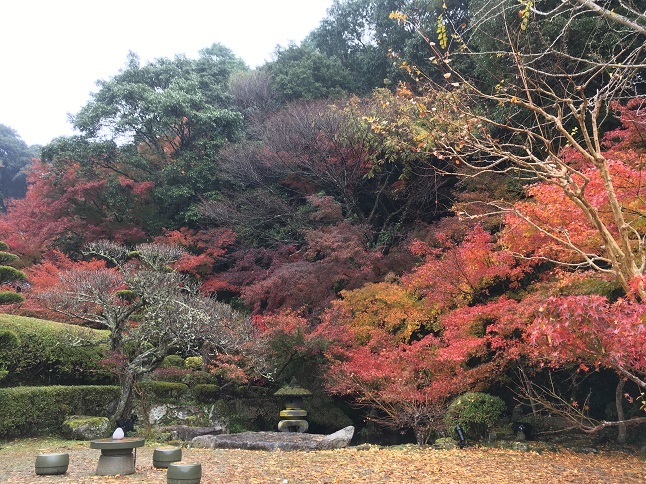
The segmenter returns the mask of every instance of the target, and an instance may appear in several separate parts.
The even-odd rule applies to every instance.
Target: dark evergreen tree
[[[26,179],[26,171],[30,164],[32,158],[36,153],[37,147],[28,147],[26,143],[22,140],[15,130],[7,126],[0,124],[0,210],[6,210],[5,203],[5,199],[10,198],[21,198],[25,196],[27,186]]]

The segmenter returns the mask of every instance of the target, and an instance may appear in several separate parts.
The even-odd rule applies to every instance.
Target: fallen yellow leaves
[[[203,470],[202,483],[264,483],[287,484],[316,483],[451,483],[460,482],[487,483],[620,483],[625,484],[646,482],[646,465],[639,457],[622,453],[576,454],[568,451],[539,453],[494,449],[435,450],[413,446],[387,448],[375,447],[351,448],[329,451],[302,452],[184,449],[184,460],[201,462]],[[70,447],[70,468],[65,476],[56,476],[56,482],[79,483],[113,482],[148,483],[166,483],[166,472],[152,467],[152,444],[140,449],[137,458],[137,473],[113,478],[93,476],[98,457],[97,453],[80,443]],[[0,449],[0,482],[41,483],[45,480],[33,473],[33,454],[27,448],[17,446]]]

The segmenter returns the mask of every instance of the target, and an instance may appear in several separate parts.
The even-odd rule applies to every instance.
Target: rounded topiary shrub
[[[17,255],[1,250],[0,251],[0,265],[11,265],[15,263],[20,259]]]
[[[201,370],[203,366],[203,360],[201,356],[194,356],[190,357],[187,357],[185,361],[185,366],[188,368],[195,370]]]
[[[181,356],[177,355],[167,355],[163,360],[159,367],[162,368],[184,368],[185,364],[184,360]]]
[[[6,292],[0,292],[0,305],[7,305],[21,303],[25,300],[24,296],[18,293],[8,291]]]
[[[210,373],[203,371],[193,371],[186,374],[182,381],[191,387],[198,385],[205,384],[216,384],[218,381],[216,376]]]
[[[468,392],[454,399],[450,405],[445,416],[445,422],[450,431],[453,431],[457,425],[460,425],[468,438],[472,440],[478,440],[486,436],[487,432],[496,422],[500,418],[502,413],[506,408],[504,401],[500,398],[486,393],[474,392]]]

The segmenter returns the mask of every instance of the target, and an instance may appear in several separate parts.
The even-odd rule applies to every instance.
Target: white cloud
[[[73,134],[66,115],[78,111],[95,89],[95,82],[115,75],[125,64],[128,51],[134,51],[144,61],[184,54],[193,57],[201,49],[218,42],[230,48],[253,68],[270,59],[277,45],[285,46],[291,41],[298,43],[319,24],[334,0],[114,0],[108,1],[86,0],[21,0],[13,2],[3,2],[0,11],[3,21],[0,36],[2,71],[0,78],[0,123],[14,128],[27,144],[46,144],[56,136]]]

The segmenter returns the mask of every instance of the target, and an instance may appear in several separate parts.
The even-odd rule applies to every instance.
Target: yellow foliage
[[[524,5],[524,8],[519,11],[519,17],[521,17],[521,30],[526,30],[529,20],[531,9],[533,5],[533,0],[520,0],[521,5]]]
[[[406,23],[407,21],[407,15],[400,11],[393,11],[389,14],[389,18],[397,20],[398,24]]]
[[[446,49],[448,45],[448,38],[447,34],[446,25],[444,24],[442,15],[439,15],[437,19],[437,28],[436,32],[438,36],[438,40],[439,44],[442,49]]]
[[[349,317],[348,325],[356,330],[358,339],[366,339],[372,329],[381,329],[393,334],[398,341],[408,343],[416,332],[423,329],[427,330],[433,327],[434,314],[423,302],[397,284],[383,283],[368,284],[361,288],[351,291],[342,291],[342,300],[335,302]]]

